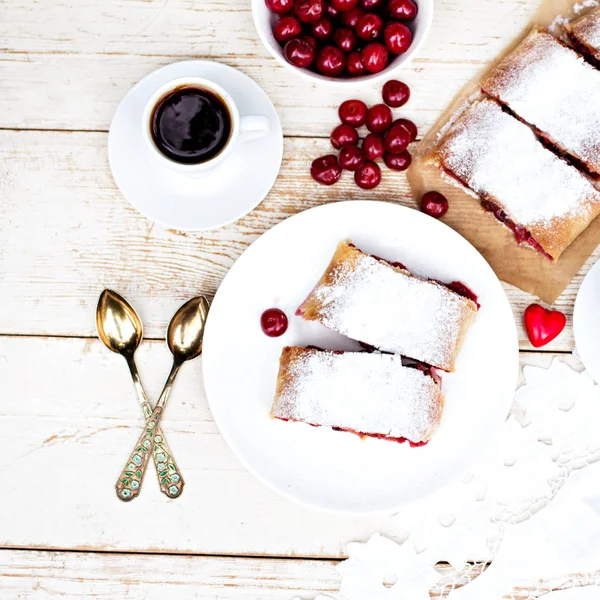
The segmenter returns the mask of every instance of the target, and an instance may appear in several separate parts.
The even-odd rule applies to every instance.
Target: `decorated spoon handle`
[[[154,440],[162,412],[162,407],[157,407],[146,421],[143,431],[137,442],[134,450],[130,455],[125,467],[122,471],[116,484],[116,491],[120,500],[128,502],[132,500],[138,496],[141,490],[142,483],[148,464],[150,456],[153,452]]]
[[[162,492],[170,498],[177,498],[183,492],[184,481],[164,436],[159,424],[155,428],[153,448],[153,457],[160,488]],[[152,410],[149,403],[145,402],[142,406],[145,418],[147,419],[152,415]]]

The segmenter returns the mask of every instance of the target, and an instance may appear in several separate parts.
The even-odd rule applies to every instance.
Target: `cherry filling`
[[[439,385],[441,385],[441,379],[435,368],[428,364],[421,361],[403,356],[401,356],[402,366],[419,370],[431,378]],[[365,352],[370,353],[377,351],[375,346],[359,341],[360,346],[364,349]],[[381,354],[394,355],[392,352],[380,351]],[[318,349],[311,345],[310,348]]]
[[[535,250],[543,255],[553,262],[554,258],[543,249],[543,248],[524,226],[518,225],[510,219],[503,209],[493,202],[480,197],[480,201],[483,208],[494,215],[496,219],[513,231],[518,244],[525,243],[529,245]],[[468,185],[447,168],[443,168],[443,171],[450,177],[454,179],[467,189],[471,189]]]
[[[586,61],[596,68],[600,68],[600,62],[593,53],[593,49],[571,37],[570,38],[570,42],[573,47],[577,52],[583,56]]]
[[[331,429],[335,431],[340,431],[354,434],[362,438],[369,438],[381,439],[398,443],[408,443],[412,447],[421,447],[426,445],[429,441],[414,442],[404,437],[392,437],[385,434],[373,433],[367,433],[356,431],[352,429],[339,427],[331,427]],[[314,427],[321,427],[321,425],[300,421],[293,419],[278,417],[274,417],[279,420],[287,422],[291,421],[294,422],[302,422]]]
[[[492,96],[501,106],[503,111],[532,129],[536,135],[541,144],[560,158],[565,162],[582,172],[595,181],[599,180],[599,175],[590,169],[590,167],[583,161],[574,156],[570,155],[565,149],[559,146],[556,141],[552,139],[549,135],[523,119],[516,114],[509,106],[502,102],[500,98]],[[556,40],[566,48],[570,48],[560,40]],[[486,91],[482,90],[483,94]]]
[[[481,199],[481,203],[484,209],[492,213],[496,219],[513,231],[518,244],[526,243],[534,249],[551,260],[554,260],[552,256],[547,253],[539,243],[524,226],[518,225],[508,217],[504,210],[494,203],[488,200]]]
[[[392,262],[375,255],[369,255],[371,256],[378,261],[385,263],[396,268],[402,269],[403,270],[407,270],[406,266],[403,263],[399,262]]]
[[[478,296],[469,288],[463,283],[459,281],[454,281],[448,284],[441,283],[456,293],[460,295],[469,299],[475,303],[478,310],[481,306],[478,300]]]
[[[470,288],[460,281],[454,281],[450,283],[446,283],[442,281],[433,279],[429,279],[429,281],[434,281],[456,293],[474,302],[479,310],[480,306],[478,301],[478,297]],[[392,262],[375,255],[368,255],[379,261],[387,264],[393,267],[405,270],[410,272],[405,265],[399,262]],[[348,245],[355,247],[352,243]]]
[[[398,443],[408,443],[412,447],[421,447],[427,444],[429,441],[414,442],[404,437],[392,437],[385,434],[373,433],[365,433],[356,431],[351,429],[338,427],[332,427],[333,430],[338,431],[342,431],[350,433],[357,435],[363,439],[369,437],[377,439],[381,439]]]

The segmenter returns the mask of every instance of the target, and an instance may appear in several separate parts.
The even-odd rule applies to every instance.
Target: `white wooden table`
[[[139,412],[124,361],[103,347],[95,335],[94,316],[98,295],[106,286],[121,291],[141,312],[147,338],[138,354],[141,376],[155,399],[169,368],[171,359],[162,340],[168,319],[183,301],[201,292],[212,295],[235,258],[259,235],[289,215],[322,203],[349,198],[386,199],[413,206],[404,174],[385,171],[383,185],[371,192],[361,192],[348,178],[333,188],[319,187],[308,178],[309,162],[329,149],[328,135],[336,121],[335,107],[349,95],[309,86],[276,64],[267,54],[254,31],[248,0],[0,0],[0,441],[0,598],[196,598],[284,600],[338,589],[335,567],[348,541],[365,539],[374,531],[388,532],[390,519],[335,516],[304,508],[276,495],[246,472],[228,449],[215,426],[204,396],[200,360],[182,368],[164,424],[188,485],[181,499],[171,502],[159,493],[153,476],[141,498],[126,506],[115,499],[113,482],[139,426]],[[286,135],[282,172],[270,195],[257,209],[233,225],[205,234],[170,231],[143,218],[125,201],[113,183],[107,163],[107,129],[118,103],[133,83],[157,67],[186,58],[209,58],[235,66],[258,81],[275,101]],[[437,0],[434,26],[422,53],[401,75],[413,91],[405,112],[425,132],[459,88],[521,30],[536,6],[536,0]],[[570,320],[574,299],[583,276],[600,254],[596,253],[554,305],[570,317],[566,331],[543,352],[532,352],[519,321],[532,296],[505,285],[518,322],[523,363],[545,365],[555,353],[570,353],[574,347]],[[374,102],[380,90],[369,89],[356,95]]]

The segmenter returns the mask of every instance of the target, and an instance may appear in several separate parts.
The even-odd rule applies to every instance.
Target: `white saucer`
[[[283,156],[283,136],[280,120],[270,99],[257,83],[236,69],[216,62],[195,60],[175,63],[154,71],[135,85],[122,100],[112,120],[108,142],[108,157],[114,179],[122,193],[133,206],[148,218],[169,227],[181,230],[204,230],[226,225],[250,212],[267,196],[277,177]],[[269,133],[258,139],[238,144],[226,162],[201,176],[192,177],[173,172],[152,162],[143,136],[142,115],[148,100],[159,87],[173,79],[187,76],[207,78],[223,87],[232,97],[237,105],[241,115],[266,115],[272,123]]]
[[[578,292],[574,308],[573,323],[576,350],[586,369],[596,382],[600,384],[600,259],[586,275]]]
[[[358,513],[388,512],[427,495],[463,474],[501,427],[509,411],[517,381],[519,362],[517,336],[512,310],[498,278],[477,250],[451,228],[417,211],[389,203],[372,201],[351,201],[320,206],[287,219],[264,234],[233,265],[216,294],[207,320],[203,348],[203,365],[205,389],[215,421],[228,444],[251,472],[278,492],[305,504],[335,511]],[[362,439],[354,435],[297,423],[287,423],[269,418],[277,376],[279,358],[283,345],[313,345],[333,349],[359,349],[356,343],[293,314],[325,269],[339,240],[350,239],[366,251],[405,264],[416,273],[445,281],[462,281],[478,295],[482,306],[458,357],[455,373],[443,374],[445,405],[441,426],[427,446],[416,448],[383,440]],[[271,307],[280,307],[289,317],[289,330],[279,338],[267,338],[260,329],[260,313]]]

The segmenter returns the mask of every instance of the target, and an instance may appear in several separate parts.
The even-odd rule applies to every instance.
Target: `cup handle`
[[[239,137],[239,141],[243,143],[257,139],[264,136],[270,131],[271,125],[269,118],[262,115],[253,115],[249,116],[243,116],[240,118]]]

